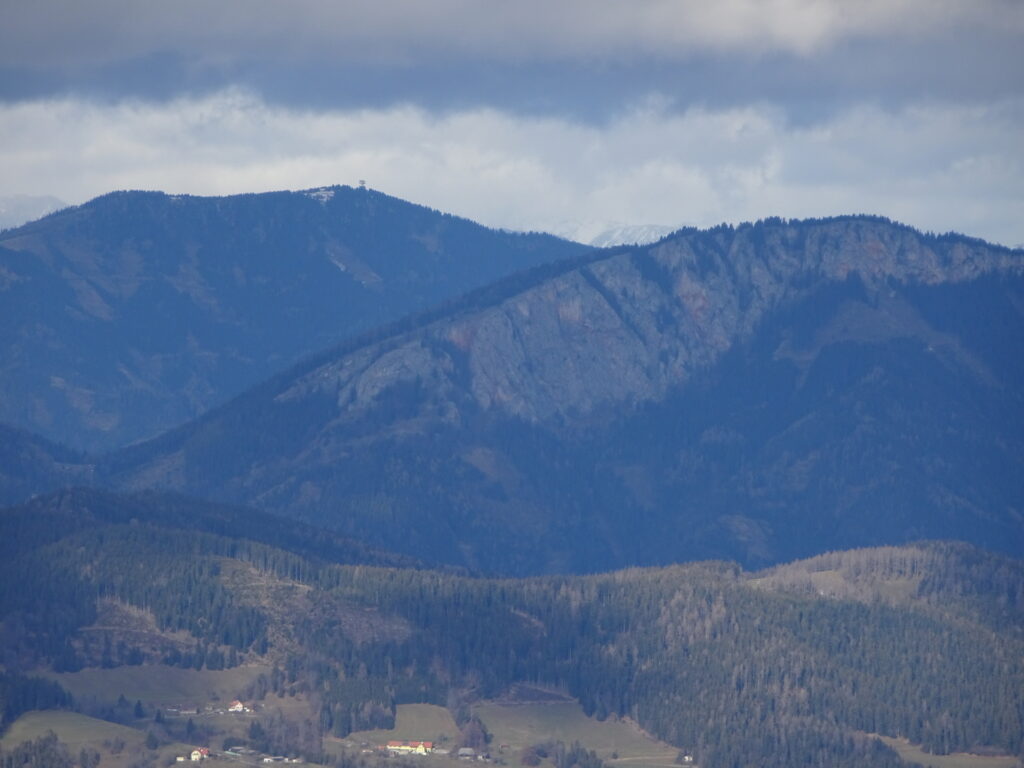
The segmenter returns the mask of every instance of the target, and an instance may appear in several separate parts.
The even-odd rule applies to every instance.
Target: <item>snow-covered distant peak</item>
[[[582,221],[578,220],[568,220],[556,223],[548,230],[559,236],[576,242],[588,244],[595,247],[609,247],[626,244],[634,244],[641,245],[654,242],[676,230],[680,227],[656,224],[628,224],[616,221],[594,219]]]
[[[308,197],[318,201],[322,204],[325,204],[334,197],[335,191],[334,189],[327,187],[322,187],[314,189],[307,190],[302,193]]]
[[[589,244],[595,247],[608,247],[625,244],[634,244],[641,245],[655,242],[679,228],[663,225],[647,224],[649,225],[621,225],[606,229],[589,240]]]

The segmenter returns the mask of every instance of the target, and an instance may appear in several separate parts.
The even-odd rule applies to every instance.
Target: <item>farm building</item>
[[[425,755],[433,752],[433,743],[424,741],[390,741],[385,745],[388,752],[394,754],[418,754]]]

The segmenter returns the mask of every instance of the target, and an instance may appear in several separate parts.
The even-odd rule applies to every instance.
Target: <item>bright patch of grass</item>
[[[882,736],[876,736],[881,740],[896,751],[904,762],[921,766],[925,768],[1019,768],[1022,764],[1014,757],[1008,757],[985,756],[962,753],[955,753],[948,755],[936,755],[930,754],[905,739],[900,739]]]
[[[364,741],[373,744],[382,744],[390,740],[429,741],[442,742],[446,737],[452,744],[459,738],[459,731],[450,713],[446,708],[429,704],[407,704],[396,707],[396,721],[394,730],[377,730],[352,733],[348,739],[357,743]]]
[[[14,722],[0,741],[0,746],[10,749],[25,741],[32,740],[45,735],[49,731],[53,731],[61,742],[65,743],[74,754],[84,746],[93,746],[107,740],[121,739],[127,745],[138,748],[144,741],[146,735],[135,729],[93,718],[73,712],[53,710],[26,712]]]
[[[86,669],[76,672],[49,675],[77,698],[96,697],[101,700],[113,702],[122,694],[131,702],[139,700],[150,705],[164,707],[173,704],[203,705],[212,701],[228,702],[236,697],[262,673],[269,673],[269,668],[261,666],[243,666],[221,671],[197,670],[161,665],[118,666],[111,669]]]
[[[612,720],[600,721],[586,716],[577,702],[565,702],[506,704],[487,702],[475,706],[474,710],[493,735],[492,752],[502,744],[507,744],[515,752],[532,745],[548,741],[561,741],[568,745],[577,741],[586,748],[596,751],[603,759],[610,759],[613,752],[619,756],[611,762],[624,766],[673,766],[679,749],[649,737],[628,722]]]

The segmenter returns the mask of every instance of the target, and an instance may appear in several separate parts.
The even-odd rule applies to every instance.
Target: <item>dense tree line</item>
[[[14,672],[0,671],[0,733],[23,713],[39,709],[57,709],[66,708],[72,705],[72,696],[56,682],[37,677],[28,676]]]
[[[765,754],[776,741],[804,755],[809,766],[830,750],[855,762],[869,756],[879,765],[896,760],[885,746],[852,737],[852,731],[900,734],[939,753],[997,744],[1014,753],[1024,752],[1024,678],[1018,641],[995,642],[990,628],[899,607],[753,590],[735,567],[707,565],[595,577],[500,581],[464,580],[436,574],[352,568],[331,574],[324,585],[356,601],[388,606],[419,629],[415,641],[347,648],[336,632],[310,633],[310,648],[323,648],[352,675],[375,673],[387,679],[429,679],[438,659],[445,659],[445,672],[456,680],[471,676],[481,695],[492,695],[515,679],[565,685],[595,716],[629,715],[673,743],[693,748],[705,765],[729,765],[733,755]],[[938,564],[932,564],[933,579],[940,580]]]
[[[989,746],[1024,754],[1024,645],[1020,633],[1021,568],[1018,562],[944,544],[838,555],[750,576],[731,563],[710,563],[592,575],[489,580],[433,571],[333,564],[257,542],[138,521],[110,523],[56,537],[24,529],[37,542],[0,564],[0,613],[7,636],[18,640],[6,649],[9,664],[62,663],[62,653],[78,648],[76,630],[94,619],[96,600],[110,598],[150,611],[161,628],[191,632],[196,646],[175,662],[214,668],[228,663],[224,651],[277,664],[248,691],[254,699],[302,693],[314,704],[309,723],[259,722],[267,744],[302,743],[314,751],[318,736],[393,725],[396,705],[413,702],[450,703],[453,690],[493,697],[515,682],[555,685],[571,693],[596,717],[629,716],[663,739],[694,754],[706,768],[752,765],[766,755],[784,755],[786,765],[896,765],[892,751],[857,732],[904,736],[938,753]],[[280,585],[301,585],[302,610],[259,604],[226,569],[232,562]],[[827,598],[808,588],[815,567],[842,574],[849,593]],[[110,654],[110,663],[126,663],[131,644]],[[894,593],[887,585],[895,581],[913,586]]]
[[[0,748],[0,768],[72,768],[76,765],[66,747],[58,741],[57,737],[52,731],[47,734],[30,741],[26,741],[9,751]]]
[[[77,628],[95,622],[97,600],[108,597],[150,611],[161,630],[186,630],[201,641],[194,653],[180,654],[176,662],[191,666],[224,667],[223,651],[209,646],[224,645],[240,650],[249,649],[263,637],[267,621],[257,609],[241,604],[219,580],[220,566],[217,556],[230,557],[241,553],[229,540],[214,537],[201,542],[203,536],[179,531],[156,530],[146,525],[123,525],[81,531],[58,542],[0,563],[0,615],[9,616],[22,632],[20,647],[23,651],[54,660],[59,669],[73,670],[92,660],[79,658],[69,641]],[[31,592],[24,589],[26,582],[33,584]]]

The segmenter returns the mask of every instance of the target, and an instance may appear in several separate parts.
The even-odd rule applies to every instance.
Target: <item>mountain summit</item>
[[[326,353],[179,430],[111,457],[100,466],[100,477],[127,487],[157,486],[270,509],[321,523],[420,558],[512,573],[599,569],[715,557],[761,565],[832,549],[926,538],[960,538],[1015,552],[1024,548],[1021,501],[1024,497],[1024,254],[959,236],[933,237],[875,217],[840,218],[683,231],[655,245],[601,253],[509,278],[391,332]]]
[[[548,236],[502,233],[367,189],[328,187],[314,190],[212,198],[120,191],[0,234],[0,393],[0,420],[82,449],[107,449],[148,437],[188,420],[308,355],[352,335],[529,267],[583,252],[587,248]]]

